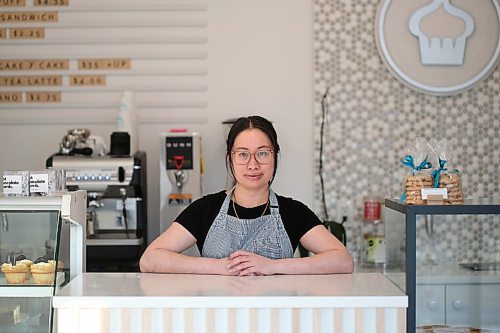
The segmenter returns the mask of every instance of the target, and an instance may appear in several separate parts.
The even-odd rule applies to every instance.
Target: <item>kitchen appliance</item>
[[[460,266],[474,271],[495,270],[500,270],[500,262],[472,262],[468,263],[461,263],[459,264]]]
[[[66,171],[66,184],[68,189],[79,189],[87,191],[87,244],[86,248],[87,260],[87,271],[139,271],[139,260],[147,244],[146,155],[144,151],[139,151],[133,156],[108,156],[60,155],[51,156],[46,162],[47,168],[62,169]]]
[[[111,136],[110,155],[118,156],[122,155],[125,156],[130,155],[130,134],[127,132],[112,132]]]
[[[160,232],[166,230],[181,211],[202,194],[202,182],[203,164],[202,157],[201,138],[198,133],[178,132],[160,133]]]
[[[69,129],[62,139],[59,146],[59,155],[73,155],[77,154],[84,155],[103,156],[106,154],[107,150],[106,146],[102,138],[103,137],[92,135],[89,129],[81,128],[72,128],[74,129]]]
[[[85,155],[91,155],[92,151],[88,149],[86,142],[90,135],[90,129],[78,129],[69,129],[66,134],[62,139],[60,145],[60,149],[59,153],[65,155],[70,155],[74,153],[77,153]]]

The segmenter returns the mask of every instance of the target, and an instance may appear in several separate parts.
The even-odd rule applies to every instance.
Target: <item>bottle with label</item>
[[[382,220],[381,214],[382,208],[382,204],[380,198],[374,195],[369,195],[364,199],[363,208],[363,224],[362,239],[361,262],[364,267],[381,267],[385,262],[385,225]]]
[[[130,155],[134,155],[138,149],[138,126],[137,109],[137,105],[133,91],[124,91],[121,97],[119,107],[118,114],[116,120],[116,132],[128,132],[130,136]]]

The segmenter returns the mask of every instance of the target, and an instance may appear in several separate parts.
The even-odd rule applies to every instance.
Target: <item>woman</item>
[[[344,245],[326,229],[316,215],[305,205],[295,200],[277,195],[269,188],[277,171],[277,158],[280,149],[277,140],[277,134],[269,121],[259,116],[251,116],[244,118],[239,118],[233,125],[228,135],[226,155],[226,166],[237,184],[229,191],[223,191],[205,196],[195,201],[182,212],[168,229],[149,245],[141,258],[140,265],[142,272],[182,273],[232,275],[308,274],[349,273],[353,272],[353,259]],[[303,258],[294,258],[293,254],[299,243],[316,255]],[[185,256],[180,253],[196,243],[202,256],[198,257]]]

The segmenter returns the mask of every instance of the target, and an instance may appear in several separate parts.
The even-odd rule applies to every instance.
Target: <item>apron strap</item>
[[[270,189],[269,190],[269,195],[271,214],[274,215],[279,215],[279,206],[277,198],[275,193]]]

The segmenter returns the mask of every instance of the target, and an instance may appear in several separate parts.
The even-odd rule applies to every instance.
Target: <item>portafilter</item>
[[[59,153],[63,155],[70,155],[74,154],[91,155],[93,150],[87,145],[86,141],[90,135],[90,129],[73,128],[75,129],[69,129],[66,134],[62,139],[60,145],[60,149]]]

